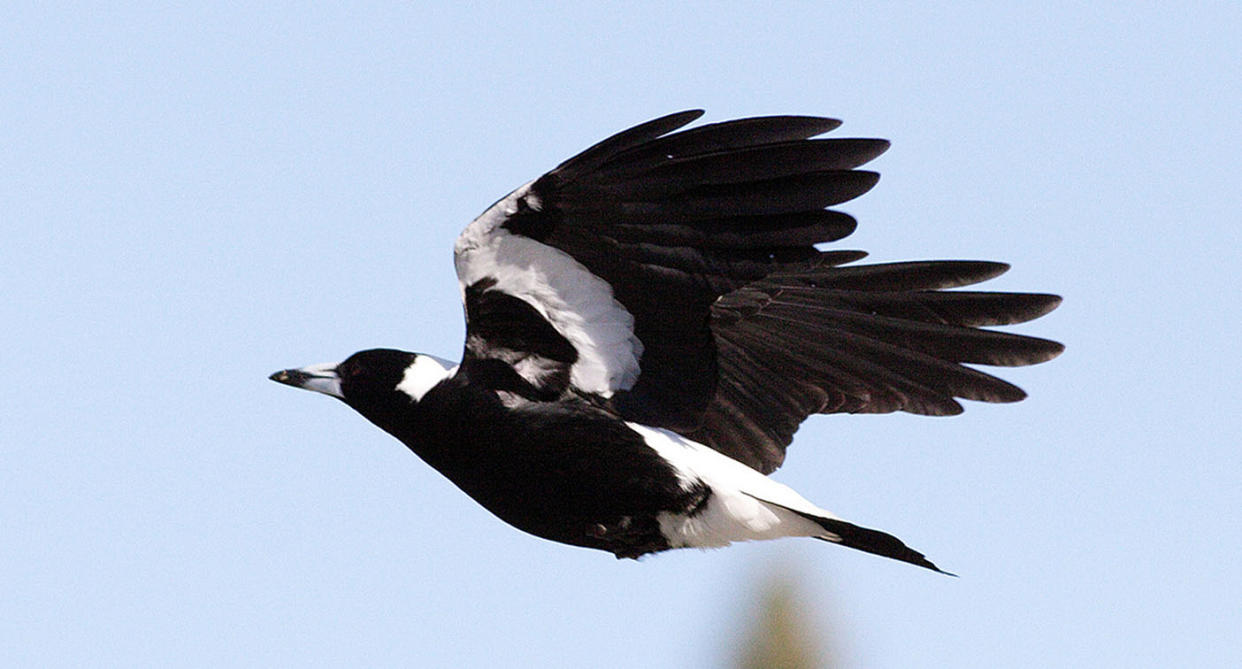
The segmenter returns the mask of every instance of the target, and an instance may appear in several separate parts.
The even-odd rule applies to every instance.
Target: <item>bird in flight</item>
[[[1030,321],[1056,308],[1061,298],[1046,294],[949,290],[995,278],[1009,266],[986,261],[928,261],[858,264],[862,251],[817,248],[850,235],[857,223],[851,216],[828,208],[859,197],[877,183],[877,173],[856,169],[888,149],[885,139],[816,138],[840,125],[838,120],[800,115],[747,118],[683,129],[703,112],[685,111],[655,119],[606,138],[499,200],[465,228],[455,243],[455,265],[465,312],[466,340],[460,362],[388,348],[359,351],[341,362],[278,371],[270,379],[337,398],[395,437],[497,517],[535,536],[632,558],[675,548],[723,546],[738,541],[812,537],[941,571],[894,536],[841,519],[766,475],[780,466],[798,425],[811,414],[905,412],[929,415],[960,414],[958,399],[1010,403],[1026,396],[1019,387],[966,365],[1018,366],[1048,361],[1064,347],[1044,339],[982,328]]]

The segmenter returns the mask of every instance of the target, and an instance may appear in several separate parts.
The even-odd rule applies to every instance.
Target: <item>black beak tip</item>
[[[273,381],[287,385],[295,385],[300,376],[305,376],[297,374],[297,370],[280,370],[270,375],[268,378]]]

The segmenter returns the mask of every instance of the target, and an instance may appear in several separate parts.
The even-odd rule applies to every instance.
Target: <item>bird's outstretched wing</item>
[[[1024,397],[1016,386],[959,364],[1022,365],[1048,360],[1062,350],[1056,342],[977,328],[1034,319],[1060,302],[1052,295],[943,291],[995,277],[1007,266],[991,262],[937,261],[841,267],[866,255],[855,251],[820,251],[814,244],[839,240],[855,230],[854,218],[825,208],[853,199],[873,187],[879,175],[855,169],[883,152],[889,143],[878,139],[810,139],[840,125],[833,119],[796,116],[749,118],[676,131],[703,113],[689,110],[650,121],[602,141],[498,201],[463,231],[454,251],[468,321],[465,360],[503,362],[528,398],[553,400],[570,393],[597,397],[626,419],[679,432],[765,472],[777,468],[798,424],[812,413],[905,411],[935,415],[960,412],[954,397],[1003,403]]]

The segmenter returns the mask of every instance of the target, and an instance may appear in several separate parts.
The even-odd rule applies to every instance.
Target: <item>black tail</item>
[[[820,525],[832,535],[817,537],[823,540],[923,567],[944,574],[956,577],[956,574],[942,570],[925,558],[924,554],[916,551],[907,546],[899,539],[887,533],[858,526],[842,520],[825,518],[793,510],[798,514]]]

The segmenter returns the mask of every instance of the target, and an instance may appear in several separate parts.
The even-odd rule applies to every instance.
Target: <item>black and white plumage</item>
[[[536,536],[632,558],[672,548],[722,546],[735,541],[797,536],[816,537],[933,569],[932,563],[894,537],[841,520],[765,475],[778,467],[798,425],[811,414],[894,412],[941,415],[961,412],[958,398],[1007,403],[1024,398],[1021,389],[966,364],[1017,366],[1047,361],[1063,349],[1053,341],[983,329],[1038,318],[1060,303],[1054,295],[949,290],[997,277],[1007,265],[977,261],[934,261],[854,265],[865,253],[815,247],[850,235],[856,223],[848,214],[826,209],[866,193],[879,176],[856,168],[888,149],[879,139],[810,139],[838,127],[838,120],[796,116],[750,118],[680,130],[702,114],[690,110],[656,119],[605,139],[500,200],[464,229],[455,246],[455,262],[468,324],[461,363],[390,349],[363,350],[343,362],[276,372],[273,380],[338,397],[399,440],[497,516]]]

